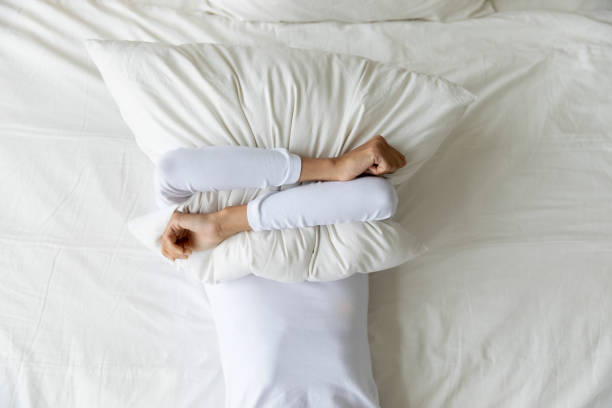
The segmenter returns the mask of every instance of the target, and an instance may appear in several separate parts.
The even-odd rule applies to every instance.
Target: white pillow
[[[207,145],[237,145],[257,147],[283,147],[302,156],[319,157],[337,156],[360,145],[376,134],[383,134],[389,142],[406,156],[408,164],[387,178],[395,185],[404,182],[434,153],[473,99],[473,95],[461,87],[445,80],[358,57],[283,47],[252,47],[206,44],[169,45],[139,42],[89,40],[87,47],[139,145],[154,162],[169,149]],[[188,259],[175,261],[198,275],[204,282],[218,282],[252,273],[266,278],[289,282],[308,280],[325,281],[343,278],[357,272],[365,273],[388,269],[412,259],[424,250],[411,233],[392,219],[372,222],[356,222],[287,230],[245,232],[232,236],[213,249],[194,253]],[[193,212],[212,212],[227,206],[244,204],[267,191],[262,189],[239,189],[196,194],[178,209]],[[161,256],[159,240],[174,206],[132,221],[130,227],[133,233]]]
[[[368,0],[223,0],[203,0],[202,9],[212,13],[242,20],[276,22],[305,22],[338,21],[355,23],[364,22],[417,19],[439,21],[452,21],[485,16],[495,11],[489,0],[379,0],[375,2]]]
[[[286,284],[250,276],[216,285],[205,285],[217,331],[220,356],[225,382],[226,408],[311,407],[316,408],[379,408],[377,388],[373,378],[367,328],[368,296],[368,275],[358,274],[336,282]]]

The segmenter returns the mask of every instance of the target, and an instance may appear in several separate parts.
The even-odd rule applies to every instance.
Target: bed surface
[[[370,276],[369,330],[373,368],[383,407],[610,407],[612,401],[612,13],[589,8],[577,12],[508,10],[485,18],[454,23],[404,22],[347,25],[330,23],[296,25],[240,23],[182,8],[90,2],[73,5],[12,0],[0,2],[0,273],[0,407],[218,407],[223,405],[223,385],[213,322],[202,285],[193,277],[177,271],[140,245],[127,229],[127,220],[154,208],[152,165],[139,150],[80,40],[86,38],[251,44],[272,43],[353,54],[443,76],[466,87],[480,98],[437,154],[400,192],[399,218],[423,237],[431,251],[414,262]]]

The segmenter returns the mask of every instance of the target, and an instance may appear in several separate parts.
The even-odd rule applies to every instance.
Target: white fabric
[[[226,387],[226,408],[265,408],[288,407],[337,408],[373,408],[379,406],[376,385],[372,376],[367,330],[368,290],[368,275],[359,274],[334,282],[287,284],[263,279],[252,275],[232,281],[206,287],[218,334],[219,346]]]
[[[396,213],[399,200],[395,189],[388,180],[379,176],[364,176],[348,181],[322,181],[310,182],[278,193],[270,192],[248,203],[247,209],[249,222],[255,231],[264,230],[295,228],[304,228],[319,225],[330,225],[354,222],[368,222],[389,219]]]
[[[370,274],[369,336],[374,374],[383,408],[490,408],[609,407],[612,403],[611,239],[612,117],[612,13],[598,13],[591,18],[569,13],[517,11],[449,24],[411,22],[347,25],[332,23],[297,25],[238,23],[223,18],[160,7],[143,7],[96,1],[62,2],[6,0],[0,3],[0,296],[0,407],[223,407],[224,388],[214,323],[200,282],[191,275],[175,271],[138,242],[127,230],[127,219],[155,208],[153,165],[139,149],[82,44],[81,38],[111,38],[170,42],[233,42],[248,45],[273,43],[357,55],[447,77],[479,97],[431,161],[401,190],[397,216],[425,238],[430,250],[418,259],[387,272]]]
[[[238,146],[205,146],[198,148],[181,148],[169,152],[160,159],[156,173],[156,185],[157,197],[162,206],[182,202],[194,193],[202,191],[215,191],[235,188],[280,186],[298,182],[301,169],[301,157],[282,148],[269,149]],[[247,219],[252,231],[299,228],[359,221],[363,222],[387,219],[395,214],[398,204],[397,192],[390,182],[381,176],[364,176],[348,181],[306,182],[299,186],[282,191],[270,191],[247,203]]]
[[[141,148],[155,161],[174,148],[232,144],[248,147],[284,147],[296,154],[311,157],[334,157],[351,150],[379,134],[407,157],[408,164],[387,176],[394,185],[405,183],[435,152],[475,97],[461,87],[446,80],[357,57],[276,46],[258,47],[206,44],[186,44],[175,46],[159,43],[88,40],[87,47]],[[210,250],[198,252],[175,263],[199,276],[204,282],[218,282],[250,274],[286,282],[335,280],[357,273],[369,273],[391,268],[414,258],[425,250],[412,233],[392,219],[383,221],[351,222],[287,230],[250,231],[236,234]],[[262,189],[245,188],[239,190],[211,191],[195,194],[186,203],[139,217],[130,224],[130,230],[160,257],[161,252],[159,239],[174,208],[193,213],[213,212],[227,206],[243,204],[269,192]]]
[[[374,4],[369,0],[295,0],[291,1],[279,0],[202,0],[202,10],[238,19],[255,21],[288,22],[313,22],[324,21],[367,22],[393,20],[418,19],[440,21],[451,21],[483,16],[495,11],[488,0],[379,0]]]
[[[183,202],[196,192],[227,190],[242,188],[265,188],[297,183],[301,173],[301,157],[283,147],[267,149],[241,146],[221,145],[217,146],[202,146],[198,148],[180,148],[167,152],[156,165],[156,198],[160,206],[176,204]]]
[[[297,154],[313,157],[334,157],[358,147],[378,134],[384,135],[388,143],[407,156],[408,164],[387,177],[395,186],[405,183],[436,151],[475,98],[468,90],[441,77],[410,71],[400,67],[354,56],[273,45],[257,46],[199,43],[175,45],[134,41],[84,40],[85,44],[128,125],[133,131],[138,144],[154,163],[164,154],[176,148],[228,144],[250,147],[284,147]]]
[[[608,0],[528,0],[490,0],[497,11],[526,10],[554,10],[580,12],[590,11],[605,10],[612,11],[612,1]]]

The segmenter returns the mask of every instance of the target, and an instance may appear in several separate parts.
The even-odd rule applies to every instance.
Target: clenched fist
[[[406,161],[405,156],[388,144],[385,138],[380,135],[376,135],[367,142],[349,152],[342,155],[335,159],[338,172],[338,177],[340,181],[346,181],[351,180],[362,174],[380,175],[391,173],[406,165]]]

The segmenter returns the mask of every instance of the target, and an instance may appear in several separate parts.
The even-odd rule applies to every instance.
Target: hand
[[[216,213],[192,214],[175,211],[172,215],[168,223],[164,232],[160,238],[162,254],[167,258],[173,261],[177,259],[185,259],[194,251],[205,250],[215,246],[223,240],[221,232],[221,225],[218,221]]]
[[[337,164],[339,181],[346,181],[351,180],[364,173],[374,175],[379,175],[391,173],[406,165],[406,160],[404,155],[389,145],[383,136],[377,135],[372,138],[367,142],[349,152],[342,155],[335,159]]]

